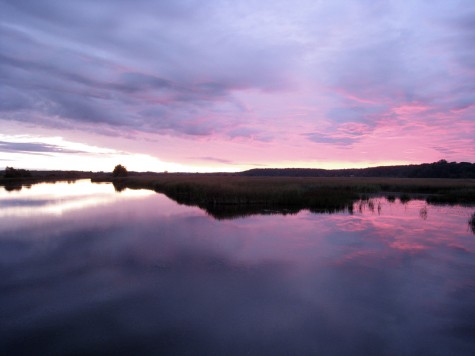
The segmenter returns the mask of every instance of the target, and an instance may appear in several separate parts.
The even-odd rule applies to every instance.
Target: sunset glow
[[[6,166],[31,169],[53,169],[110,171],[118,162],[135,171],[155,171],[228,172],[267,167],[340,168],[432,162],[442,159],[473,162],[475,155],[475,49],[473,45],[475,1],[396,2],[376,1],[349,2],[341,0],[328,2],[300,1],[158,1],[142,0],[134,2],[54,1],[29,2],[0,0],[0,171]]]

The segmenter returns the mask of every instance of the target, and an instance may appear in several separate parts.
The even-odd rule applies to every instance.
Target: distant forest
[[[287,168],[279,169],[275,168],[261,169],[253,169],[241,172],[231,173],[174,173],[178,175],[234,176],[293,177],[383,177],[406,178],[475,178],[475,163],[463,162],[448,162],[444,159],[437,162],[414,165],[384,166],[359,169],[337,169],[333,170],[305,168]],[[59,180],[66,179],[71,180],[89,178],[104,178],[114,175],[109,172],[61,171],[57,170],[51,171],[32,171],[7,167],[4,171],[0,170],[0,181],[5,180]],[[149,172],[140,172],[128,171],[127,176],[160,176],[167,173]]]
[[[357,169],[337,169],[333,170],[304,168],[264,169],[252,169],[239,173],[243,176],[270,176],[293,177],[386,177],[409,178],[475,178],[475,163],[463,162],[448,162],[444,159],[437,162],[414,165],[385,166]]]

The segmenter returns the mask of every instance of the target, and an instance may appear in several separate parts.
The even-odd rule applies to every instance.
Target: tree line
[[[414,165],[383,166],[358,169],[336,169],[332,170],[322,169],[300,168],[268,169],[252,169],[240,173],[240,175],[247,176],[271,176],[294,177],[383,177],[406,178],[475,178],[475,163],[463,162],[448,162],[444,159],[437,162]]]
[[[6,167],[4,174],[4,177],[7,178],[28,178],[32,176],[31,172],[29,170],[21,169],[16,169],[12,167]]]

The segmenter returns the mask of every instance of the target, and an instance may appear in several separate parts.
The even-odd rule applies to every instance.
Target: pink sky
[[[300,1],[140,1],[131,3],[124,1],[84,1],[62,2],[46,0],[41,2],[0,1],[0,18],[0,166],[41,169],[111,170],[116,163],[123,163],[131,170],[170,171],[236,171],[256,167],[300,167],[335,168],[430,162],[441,160],[474,162],[475,153],[475,3],[471,1],[448,2],[334,1],[330,2]]]

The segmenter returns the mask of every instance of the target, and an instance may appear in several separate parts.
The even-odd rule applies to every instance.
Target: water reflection
[[[425,206],[424,206],[419,210],[419,214],[421,218],[421,219],[426,220],[427,220],[428,213],[428,209],[426,204]]]
[[[60,215],[69,210],[78,210],[97,205],[107,205],[121,200],[125,201],[131,198],[140,198],[155,193],[145,190],[128,190],[121,195],[112,194],[111,184],[96,184],[92,185],[89,180],[79,180],[74,183],[70,182],[48,183],[39,183],[28,187],[28,193],[20,190],[10,190],[5,187],[5,191],[0,189],[0,217],[17,215],[22,216],[28,216],[50,214]]]
[[[285,215],[261,215],[219,222],[199,209],[176,204],[161,194],[133,195],[140,191],[115,192],[110,184],[99,187],[83,185],[83,196],[111,196],[100,203],[63,211],[62,215],[33,213],[41,204],[28,206],[37,219],[21,215],[0,216],[0,310],[2,317],[0,333],[4,353],[59,354],[75,353],[190,354],[441,354],[470,355],[475,351],[475,240],[465,224],[472,211],[462,207],[427,206],[424,201],[413,200],[403,204],[382,198],[355,203],[352,213],[316,214],[306,211]],[[34,191],[22,190],[16,198],[38,200],[45,195]],[[74,196],[77,186],[71,185],[62,192],[67,197]],[[421,219],[420,212],[426,206],[427,218]]]
[[[472,232],[475,234],[475,211],[470,218],[469,217],[468,223]]]

